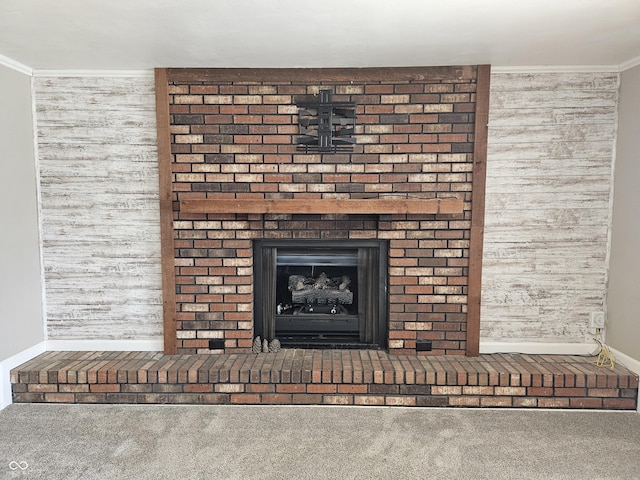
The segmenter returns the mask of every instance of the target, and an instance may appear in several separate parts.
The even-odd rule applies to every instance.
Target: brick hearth
[[[638,395],[638,376],[619,364],[612,370],[594,365],[595,357],[554,355],[499,354],[475,357],[390,355],[382,351],[360,350],[310,350],[293,349],[264,354],[168,355],[158,352],[47,352],[11,371],[14,402],[182,404],[298,404],[469,407],[504,407],[602,409],[635,409]]]

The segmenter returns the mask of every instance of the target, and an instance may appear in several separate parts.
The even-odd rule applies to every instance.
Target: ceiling
[[[619,66],[640,60],[640,0],[296,0],[0,0],[0,57],[31,69],[80,70],[134,70],[158,67],[353,67],[485,64],[501,67],[536,66]]]

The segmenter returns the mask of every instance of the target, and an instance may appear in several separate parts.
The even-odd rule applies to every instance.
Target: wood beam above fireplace
[[[394,199],[224,199],[190,200],[180,201],[180,211],[187,213],[205,213],[214,214],[239,213],[262,214],[458,214],[463,213],[463,200],[453,198],[451,199],[424,199],[420,200]]]

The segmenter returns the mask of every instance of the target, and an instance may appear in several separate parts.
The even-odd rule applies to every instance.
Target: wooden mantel
[[[187,213],[205,213],[214,214],[235,213],[258,214],[459,214],[463,212],[463,203],[461,199],[452,198],[450,199],[415,199],[411,200],[403,199],[224,199],[190,200],[180,201],[180,211]]]

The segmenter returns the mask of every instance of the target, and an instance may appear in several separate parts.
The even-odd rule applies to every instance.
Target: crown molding
[[[0,55],[0,65],[4,65],[15,70],[28,75],[38,77],[120,77],[153,78],[154,74],[154,69],[131,70],[87,69],[33,69]],[[588,73],[601,72],[618,73],[634,67],[640,65],[640,56],[618,65],[544,65],[522,66],[491,66],[491,72],[503,74],[512,73]]]
[[[2,55],[0,55],[0,65],[2,65],[12,69],[18,72],[31,76],[33,75],[33,69],[10,58]]]
[[[98,70],[82,69],[66,69],[62,70],[48,69],[35,69],[33,72],[33,76],[38,77],[122,77],[145,78],[154,78],[154,69],[142,70],[112,70],[102,69]]]
[[[154,69],[121,70],[113,69],[35,69],[0,54],[0,64],[19,72],[30,76],[45,77],[127,77],[150,78],[154,76]],[[618,65],[542,65],[520,66],[509,66],[491,65],[491,73],[578,73],[609,72],[618,73],[640,65],[640,55]]]
[[[491,65],[491,73],[583,73],[606,72],[617,73],[621,71],[621,66],[617,65],[551,65],[529,66],[495,66]]]
[[[640,65],[640,56],[638,56],[620,64],[619,68],[621,72],[630,69],[639,65]]]

